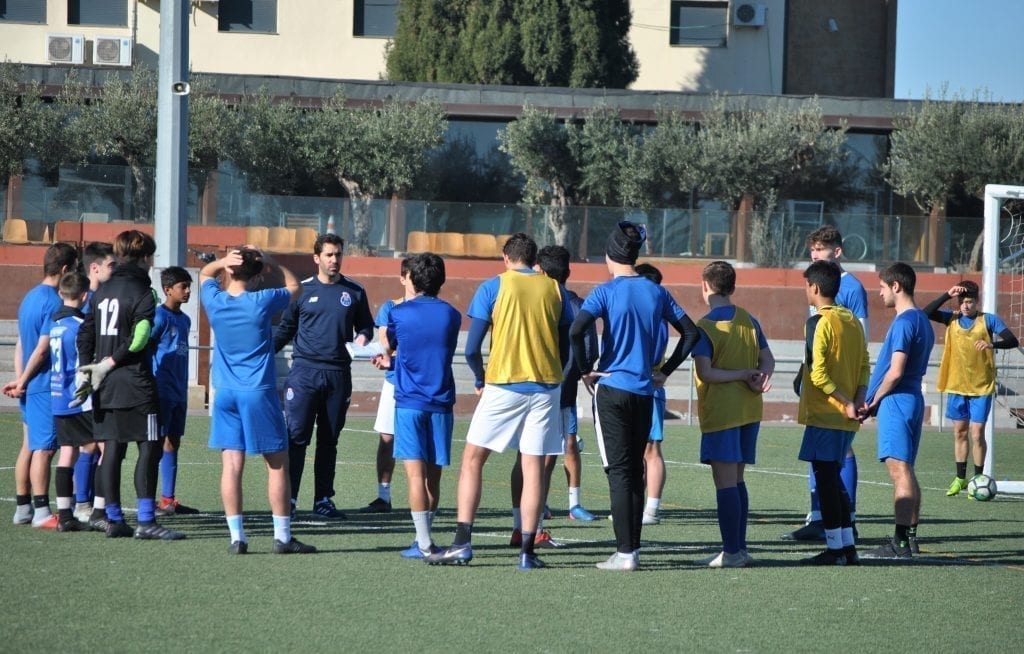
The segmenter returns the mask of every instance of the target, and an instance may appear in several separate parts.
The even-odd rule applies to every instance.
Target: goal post
[[[1024,201],[1024,186],[990,185],[985,186],[984,212],[982,290],[982,312],[997,314],[999,290],[1003,290],[1011,296],[1011,304],[1003,314],[1008,326],[1018,338],[1024,338],[1021,321],[1024,310],[1024,213],[1020,206],[1006,212],[1007,202]],[[1004,356],[997,356],[997,391],[985,429],[988,448],[984,465],[984,473],[996,480],[1000,492],[1024,495],[1024,481],[997,480],[996,462],[995,421],[997,411],[1007,411],[1018,421],[1024,422],[1024,381],[1020,374],[1024,359],[1018,356],[1018,350],[999,350]],[[1009,288],[1000,289],[1000,277],[1004,278]],[[1012,398],[1019,398],[1020,406],[1011,406]],[[1007,386],[1021,387],[1021,392],[1014,388]]]

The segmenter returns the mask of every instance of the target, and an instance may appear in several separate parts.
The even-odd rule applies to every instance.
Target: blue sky
[[[1021,30],[1024,25],[1024,0],[898,0],[896,68],[894,94],[896,98],[919,99],[929,86],[935,96],[944,82],[948,83],[949,95],[956,93],[970,97],[976,91],[983,95],[988,92],[993,100],[1024,102],[1024,48],[1020,43]]]

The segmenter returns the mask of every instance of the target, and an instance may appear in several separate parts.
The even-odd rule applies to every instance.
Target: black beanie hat
[[[606,256],[616,263],[634,265],[639,256],[640,248],[645,241],[646,235],[644,228],[629,221],[623,221],[618,223],[609,236],[606,247]]]

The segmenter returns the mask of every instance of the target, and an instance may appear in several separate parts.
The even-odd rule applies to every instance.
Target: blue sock
[[[818,494],[815,476],[809,464],[809,480],[810,502],[810,507],[812,512],[820,512],[820,502]]]
[[[176,450],[172,451],[164,450],[160,462],[159,469],[163,497],[172,498],[175,496],[178,454]]]
[[[743,550],[747,549],[747,542],[746,540],[749,509],[749,497],[747,487],[745,482],[741,482],[736,486],[739,492],[740,502],[740,521],[739,548]]]
[[[76,502],[81,503],[91,502],[93,495],[93,479],[92,472],[94,453],[80,453],[73,470],[73,482],[75,490],[75,496]]]
[[[846,489],[850,499],[850,507],[851,513],[856,513],[856,491],[858,479],[858,468],[855,456],[845,457],[840,473],[843,484]]]
[[[155,521],[155,499],[150,497],[150,498],[137,498],[138,510],[138,519],[139,523],[151,523]]]
[[[738,488],[734,486],[728,488],[720,489],[716,491],[718,521],[723,543],[723,549],[726,553],[733,554],[739,551],[739,541],[741,506],[740,494]]]
[[[120,504],[114,503],[107,503],[105,506],[105,510],[108,521],[115,522],[124,522],[124,516]]]

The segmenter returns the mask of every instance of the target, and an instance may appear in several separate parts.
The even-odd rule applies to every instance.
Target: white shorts
[[[517,447],[521,453],[529,455],[560,455],[564,453],[564,441],[560,405],[560,388],[555,388],[541,392],[523,393],[508,390],[502,386],[487,384],[475,411],[467,435],[467,442],[499,453],[510,447]]]
[[[373,429],[379,433],[393,435],[395,432],[395,414],[396,406],[394,396],[395,387],[391,382],[384,381],[380,394],[378,408]]]

